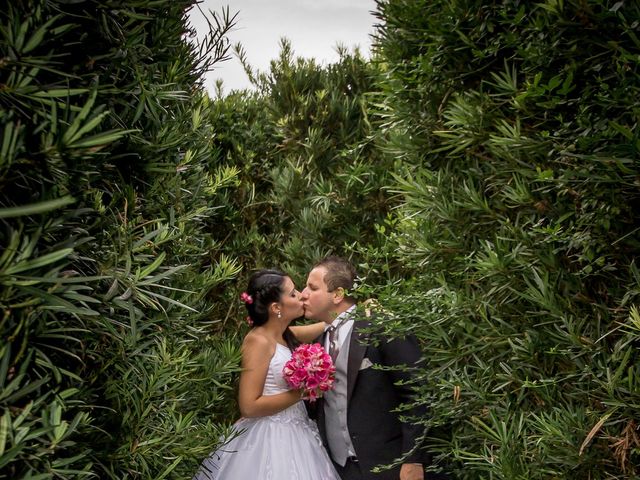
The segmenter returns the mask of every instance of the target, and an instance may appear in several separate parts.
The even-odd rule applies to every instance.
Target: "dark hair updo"
[[[263,325],[269,320],[269,306],[275,302],[279,302],[283,293],[283,284],[288,275],[280,270],[272,269],[264,269],[258,271],[251,276],[248,283],[247,292],[252,298],[252,303],[245,303],[249,316],[251,319],[254,327]],[[293,349],[300,344],[288,327],[282,335],[290,348]]]

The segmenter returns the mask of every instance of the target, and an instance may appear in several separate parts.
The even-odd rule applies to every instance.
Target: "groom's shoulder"
[[[372,332],[381,329],[382,324],[386,318],[390,316],[389,312],[385,310],[377,300],[373,299],[368,299],[356,304],[356,307],[353,313],[353,319],[359,323],[359,327],[365,327],[370,328]]]
[[[391,313],[383,307],[383,306],[378,300],[371,298],[358,302],[356,305],[356,315],[359,320],[363,320],[367,319],[373,322],[380,320],[391,315]]]
[[[354,319],[358,324],[358,331],[370,339],[370,342],[381,342],[385,344],[397,344],[407,340],[413,343],[417,342],[415,335],[408,333],[398,335],[394,327],[397,320],[396,316],[392,312],[385,308],[375,299],[368,299],[358,303],[354,315]]]
[[[379,339],[384,338],[384,314],[378,303],[370,299],[365,301],[358,303],[352,314],[352,318],[355,322],[354,329],[357,333],[359,340],[370,345],[375,345],[379,343]]]

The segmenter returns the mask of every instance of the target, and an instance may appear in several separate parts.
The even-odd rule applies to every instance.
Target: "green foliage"
[[[0,126],[0,245],[0,309],[0,478],[186,478],[194,472],[198,461],[214,446],[236,412],[229,401],[239,358],[235,334],[210,335],[227,313],[226,298],[212,305],[208,293],[236,277],[240,268],[235,258],[214,253],[219,249],[208,228],[223,219],[216,216],[217,206],[240,172],[220,162],[214,164],[213,125],[209,122],[211,103],[202,90],[200,77],[213,61],[225,57],[228,46],[224,36],[233,21],[227,12],[215,17],[216,27],[200,46],[192,43],[186,15],[191,1],[120,2],[117,6],[95,1],[68,2],[34,1],[9,4],[0,15]]]
[[[374,251],[360,250],[368,265],[389,257],[386,268],[394,278],[410,278],[391,287],[377,288],[375,277],[369,280],[382,303],[399,317],[392,334],[412,330],[424,341],[426,362],[420,400],[430,407],[431,415],[421,421],[435,431],[447,425],[450,440],[434,440],[434,450],[441,453],[462,478],[635,478],[639,453],[638,432],[640,396],[636,329],[638,281],[636,258],[639,244],[638,146],[638,30],[640,11],[635,3],[553,1],[540,3],[436,2],[393,0],[378,2],[377,58],[382,68],[377,115],[385,119],[382,148],[398,160],[391,189],[403,202],[387,226],[391,233]]]
[[[376,296],[388,313],[384,327],[390,335],[417,334],[426,349],[416,400],[428,406],[429,448],[460,479],[636,478],[639,452],[640,370],[637,350],[640,322],[638,152],[639,42],[640,8],[633,2],[553,0],[538,2],[379,0],[373,62],[340,48],[340,61],[328,66],[296,57],[287,41],[267,72],[257,72],[244,62],[255,88],[212,100],[202,92],[201,75],[228,54],[227,32],[234,20],[227,11],[210,19],[211,34],[197,46],[185,18],[192,1],[78,2],[35,0],[8,5],[0,14],[0,371],[0,478],[188,478],[237,414],[233,400],[243,313],[234,293],[252,268],[270,266],[285,268],[299,284],[311,263],[329,252],[347,253],[357,261],[361,275],[360,296]]]
[[[227,246],[234,255],[246,256],[250,267],[277,265],[290,271],[300,281],[312,263],[331,251],[340,251],[344,245],[358,241],[365,245],[374,238],[374,225],[385,216],[389,207],[387,198],[381,190],[388,178],[389,164],[380,157],[373,142],[373,129],[368,113],[368,95],[375,77],[375,69],[358,54],[339,49],[340,59],[334,64],[322,66],[313,61],[294,57],[290,44],[283,40],[280,56],[272,62],[269,71],[260,73],[246,65],[257,92],[236,92],[217,100],[212,120],[217,126],[216,144],[225,151],[226,156],[240,171],[240,183],[226,210],[235,231]]]

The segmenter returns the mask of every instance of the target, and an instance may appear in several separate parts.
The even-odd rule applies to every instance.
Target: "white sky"
[[[342,44],[351,49],[357,45],[363,55],[368,56],[371,43],[370,35],[376,20],[371,13],[375,8],[375,0],[203,0],[199,7],[205,12],[211,10],[219,14],[223,7],[229,6],[231,13],[239,12],[234,29],[228,36],[233,46],[238,42],[243,44],[250,66],[261,71],[267,70],[270,60],[278,56],[280,39],[284,37],[290,40],[295,56],[312,57],[320,62],[329,63],[337,60],[336,45]],[[225,94],[234,89],[249,88],[249,83],[238,59],[233,56],[231,60],[218,64],[215,70],[209,73],[206,79],[206,87],[212,92],[217,78],[223,79]],[[190,19],[197,31],[204,32],[208,27],[198,8],[192,8]]]

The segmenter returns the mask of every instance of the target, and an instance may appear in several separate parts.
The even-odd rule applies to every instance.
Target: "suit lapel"
[[[313,410],[315,414],[315,419],[318,425],[319,432],[321,436],[324,445],[327,446],[326,434],[326,430],[324,408],[324,397],[318,398],[313,406]],[[326,338],[327,334],[325,330],[315,341],[321,345],[324,348],[326,344]]]
[[[369,322],[365,320],[356,320],[354,321],[352,335],[350,336],[349,353],[347,368],[347,404],[350,402],[357,378],[360,366],[365,355],[367,347],[366,342],[368,337],[367,333],[361,331],[361,329],[369,326]]]

